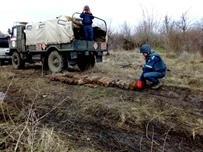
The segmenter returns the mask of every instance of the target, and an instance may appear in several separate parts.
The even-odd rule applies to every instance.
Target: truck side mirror
[[[11,31],[12,30],[8,29],[8,34],[11,35]]]

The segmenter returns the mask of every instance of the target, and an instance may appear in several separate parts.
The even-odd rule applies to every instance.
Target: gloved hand
[[[139,79],[136,83],[136,88],[141,89],[142,89],[143,86],[143,82],[140,80]]]

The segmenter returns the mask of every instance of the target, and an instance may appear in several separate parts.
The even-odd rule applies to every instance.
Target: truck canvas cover
[[[25,29],[26,41],[26,45],[35,45],[40,43],[41,44],[52,44],[69,43],[74,37],[72,26],[72,22],[68,16],[64,16],[55,19],[49,20],[42,22],[29,23],[27,24]]]

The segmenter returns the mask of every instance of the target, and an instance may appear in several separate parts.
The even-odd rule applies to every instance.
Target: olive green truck
[[[93,21],[94,41],[88,41],[84,39],[84,34],[83,30],[82,19],[78,17],[81,14],[77,12],[70,16],[61,16],[47,21],[31,23],[27,22],[15,22],[12,28],[7,30],[10,35],[9,46],[9,53],[6,54],[12,57],[12,64],[15,69],[19,69],[24,68],[26,62],[29,63],[41,62],[44,67],[48,67],[53,73],[58,73],[63,71],[67,69],[69,65],[73,66],[77,65],[81,71],[87,70],[94,67],[95,62],[102,62],[103,54],[108,52],[107,31],[107,26],[105,21],[101,18],[95,17]],[[100,25],[98,26],[94,24]]]

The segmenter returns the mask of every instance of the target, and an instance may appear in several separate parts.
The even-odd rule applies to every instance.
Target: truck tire
[[[79,71],[83,71],[91,69],[95,66],[95,60],[94,55],[84,56],[86,55],[80,55],[78,58],[78,68],[81,70]]]
[[[48,57],[48,65],[50,70],[54,73],[59,73],[61,72],[66,68],[67,64],[66,64],[67,62],[62,54],[55,50],[51,52]]]
[[[20,58],[20,54],[18,52],[14,51],[12,55],[12,64],[14,69],[20,69],[24,68],[25,64],[25,62]]]

